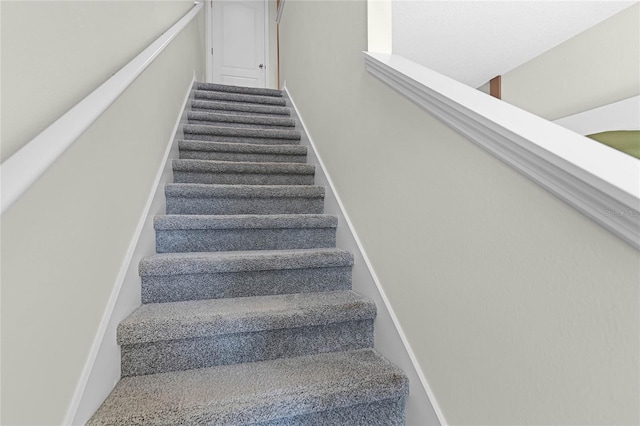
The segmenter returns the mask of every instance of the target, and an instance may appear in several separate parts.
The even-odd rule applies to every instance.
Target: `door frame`
[[[213,24],[214,20],[213,11],[213,2],[218,0],[205,0],[205,39],[206,73],[206,82],[213,82]],[[269,37],[270,33],[269,4],[269,0],[262,0],[264,9],[264,34],[263,39],[265,56],[264,60],[265,70],[265,79],[264,77],[265,87],[269,87],[270,79],[270,52],[269,48],[270,43]]]

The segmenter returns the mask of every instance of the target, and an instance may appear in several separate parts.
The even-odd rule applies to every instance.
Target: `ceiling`
[[[392,0],[393,53],[403,56],[473,87],[479,87],[495,76],[503,74],[632,5],[639,1],[551,1],[523,1],[519,0],[503,1],[472,1]]]

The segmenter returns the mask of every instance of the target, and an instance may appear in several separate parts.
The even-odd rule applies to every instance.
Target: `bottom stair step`
[[[201,369],[125,378],[120,381],[107,399],[89,421],[87,425],[165,425],[169,424],[194,425],[268,425],[397,426],[404,425],[404,404],[408,389],[408,381],[403,372],[370,349],[331,353]]]

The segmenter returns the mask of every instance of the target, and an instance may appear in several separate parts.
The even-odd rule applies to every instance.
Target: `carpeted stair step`
[[[185,124],[183,128],[185,139],[196,140],[208,140],[222,142],[236,142],[247,143],[270,144],[300,144],[301,134],[298,130],[287,129],[247,128],[226,127],[197,124]]]
[[[195,99],[191,101],[191,107],[196,110],[213,111],[223,113],[244,114],[253,115],[257,114],[271,116],[290,116],[290,110],[288,107],[239,103],[235,102],[220,102]]]
[[[323,212],[325,188],[321,186],[301,185],[296,186],[288,185],[222,185],[181,183],[176,184],[167,184],[165,188],[167,214],[231,215],[236,214],[319,214]]]
[[[87,426],[156,425],[211,425],[226,426],[237,425],[284,426],[302,425],[311,426],[329,425],[334,426],[404,426],[404,402],[408,393],[408,380],[402,371],[371,349],[363,349],[354,351],[327,353],[249,363],[122,378],[107,399],[88,422]]]
[[[220,113],[195,110],[187,112],[187,117],[190,124],[206,124],[219,126],[257,128],[292,128],[296,126],[295,120],[287,117],[255,115],[237,115],[226,113]]]
[[[314,181],[315,166],[310,164],[289,163],[239,162],[183,159],[173,160],[174,183],[230,184],[239,185],[313,185]]]
[[[198,159],[202,160],[250,162],[275,162],[298,163],[305,163],[306,159],[307,147],[299,145],[265,145],[203,141],[181,140],[178,143],[181,159]]]
[[[267,96],[282,97],[282,90],[263,88],[256,88],[240,86],[227,85],[211,83],[201,82],[196,82],[196,90],[207,90],[220,92],[235,93],[254,95]]]
[[[231,102],[265,105],[286,106],[286,100],[281,97],[254,95],[250,95],[237,93],[221,92],[205,90],[194,90],[194,98],[197,99],[218,101]]]
[[[350,291],[325,292],[162,303],[143,305],[119,325],[117,336],[121,349],[122,376],[152,374],[164,372],[268,360],[278,358],[299,356],[317,353],[354,350],[373,347],[373,323],[376,313],[375,303]]]
[[[156,233],[156,249],[157,253],[178,252],[200,252],[254,250],[279,250],[335,247],[338,218],[330,215],[238,215],[224,216],[202,215],[164,215],[154,217],[154,226]]]
[[[266,250],[223,252],[184,253],[171,253],[157,254],[142,260],[139,265],[142,287],[142,303],[156,303],[189,300],[195,300],[325,291],[348,290],[351,285],[351,271],[353,263],[353,256],[349,251],[333,248],[271,251]]]

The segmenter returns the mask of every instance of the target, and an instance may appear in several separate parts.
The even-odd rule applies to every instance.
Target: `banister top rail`
[[[198,14],[203,7],[203,3],[195,2],[194,7],[170,28],[126,65],[91,93],[0,165],[1,193],[0,214],[4,214],[9,208],[92,124],[118,98],[170,43]]]
[[[640,251],[640,161],[528,112],[489,96],[479,91],[397,55],[368,52],[364,52],[367,71],[439,119],[583,213],[636,248]]]

